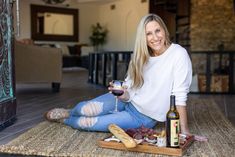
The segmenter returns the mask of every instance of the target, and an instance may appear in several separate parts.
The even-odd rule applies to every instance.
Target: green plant
[[[98,23],[96,25],[92,25],[91,28],[92,33],[90,37],[89,38],[91,42],[91,43],[94,47],[96,51],[99,51],[99,48],[105,44],[107,40],[107,36],[108,32],[107,28],[106,28],[102,26]]]

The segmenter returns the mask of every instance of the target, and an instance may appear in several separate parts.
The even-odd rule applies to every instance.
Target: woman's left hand
[[[203,142],[207,142],[208,140],[208,138],[204,136],[198,135],[187,133],[181,133],[184,135],[193,136],[195,141]]]
[[[208,138],[204,136],[197,135],[193,135],[195,140],[201,142],[207,142],[208,140]]]

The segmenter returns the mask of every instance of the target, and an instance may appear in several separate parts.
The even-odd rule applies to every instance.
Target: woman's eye
[[[149,32],[147,33],[145,34],[147,35],[151,35],[151,33]]]
[[[155,31],[156,33],[160,32],[160,29],[156,29]]]

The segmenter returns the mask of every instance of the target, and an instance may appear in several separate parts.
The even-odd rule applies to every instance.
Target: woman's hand
[[[208,138],[204,136],[197,135],[193,135],[195,140],[198,141],[203,142],[207,142],[208,140]]]
[[[203,142],[207,142],[208,140],[208,138],[204,136],[197,135],[189,133],[182,133],[182,134],[190,136],[194,136],[194,140],[196,141]]]
[[[123,101],[128,101],[130,98],[129,92],[127,90],[127,86],[123,86],[123,89],[124,93],[120,96],[118,96],[118,100],[119,99]]]
[[[178,105],[176,106],[180,116],[180,125],[181,133],[183,134],[192,136],[192,135],[189,130],[187,118],[186,106]],[[203,142],[208,140],[208,138],[206,137],[197,135],[193,135],[195,140],[198,141],[203,141]]]
[[[117,97],[119,99],[123,101],[128,101],[130,97],[129,94],[129,92],[127,90],[127,86],[123,85],[122,87],[124,92],[122,95]],[[112,93],[113,87],[113,83],[111,82],[109,82],[109,86],[108,87],[109,93]]]

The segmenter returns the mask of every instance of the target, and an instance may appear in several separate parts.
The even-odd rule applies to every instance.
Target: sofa
[[[31,44],[26,44],[19,42],[15,42],[15,57],[14,55],[15,63],[15,73],[16,83],[50,83],[52,88],[53,93],[54,92],[59,92],[62,79],[62,50],[57,48],[43,47]]]
[[[62,50],[63,58],[63,66],[64,68],[71,67],[82,67],[88,69],[89,63],[89,54],[90,52],[94,52],[94,50],[93,46],[89,46],[86,44],[81,44],[69,45],[58,43],[53,46],[59,48]]]
[[[92,46],[82,46],[81,48],[80,63],[80,67],[85,67],[83,68],[89,69],[89,55],[90,53],[94,53],[94,47]]]

